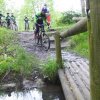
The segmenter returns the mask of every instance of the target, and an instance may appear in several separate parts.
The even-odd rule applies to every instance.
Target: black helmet
[[[47,6],[46,2],[44,5],[45,6]]]

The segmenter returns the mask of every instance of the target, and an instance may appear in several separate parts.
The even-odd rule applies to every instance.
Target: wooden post
[[[55,43],[56,55],[56,61],[59,66],[59,67],[63,67],[62,61],[61,48],[61,44],[59,32],[58,31],[55,35]]]
[[[90,39],[89,38],[90,42],[90,86],[91,100],[100,100],[100,0],[90,0],[90,12],[91,24]]]

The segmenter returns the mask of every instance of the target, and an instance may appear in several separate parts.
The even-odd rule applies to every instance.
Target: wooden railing
[[[56,32],[55,35],[55,43],[56,47],[55,45],[56,49],[56,61],[60,68],[63,67],[62,61],[61,50],[61,40],[64,38],[75,35],[79,34],[83,32],[86,32],[87,30],[87,18],[86,17],[84,18],[78,22],[69,29],[61,33],[60,32]]]

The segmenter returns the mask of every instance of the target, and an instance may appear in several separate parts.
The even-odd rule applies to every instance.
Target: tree
[[[32,17],[39,12],[40,12],[43,5],[45,3],[47,4],[50,9],[50,13],[54,12],[53,11],[53,0],[45,0],[45,1],[44,3],[44,0],[25,0],[25,2],[20,12],[19,17],[20,27],[22,27],[21,30],[23,27],[21,26],[25,26],[21,24],[23,24],[23,20],[25,15],[29,17],[30,20],[32,20]],[[30,23],[33,24],[30,26],[33,26],[34,22]]]
[[[90,0],[90,9],[91,15],[90,13],[91,23],[91,30],[89,38],[90,42],[90,88],[91,96],[91,100],[100,100],[100,0]]]
[[[82,16],[85,16],[85,0],[80,0],[81,2],[81,6],[82,12]]]
[[[2,8],[4,12],[5,8],[5,0],[0,0],[0,8],[2,11]]]

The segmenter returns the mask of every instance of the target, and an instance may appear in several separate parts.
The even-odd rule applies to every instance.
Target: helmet
[[[44,5],[45,6],[47,6],[46,2]]]

